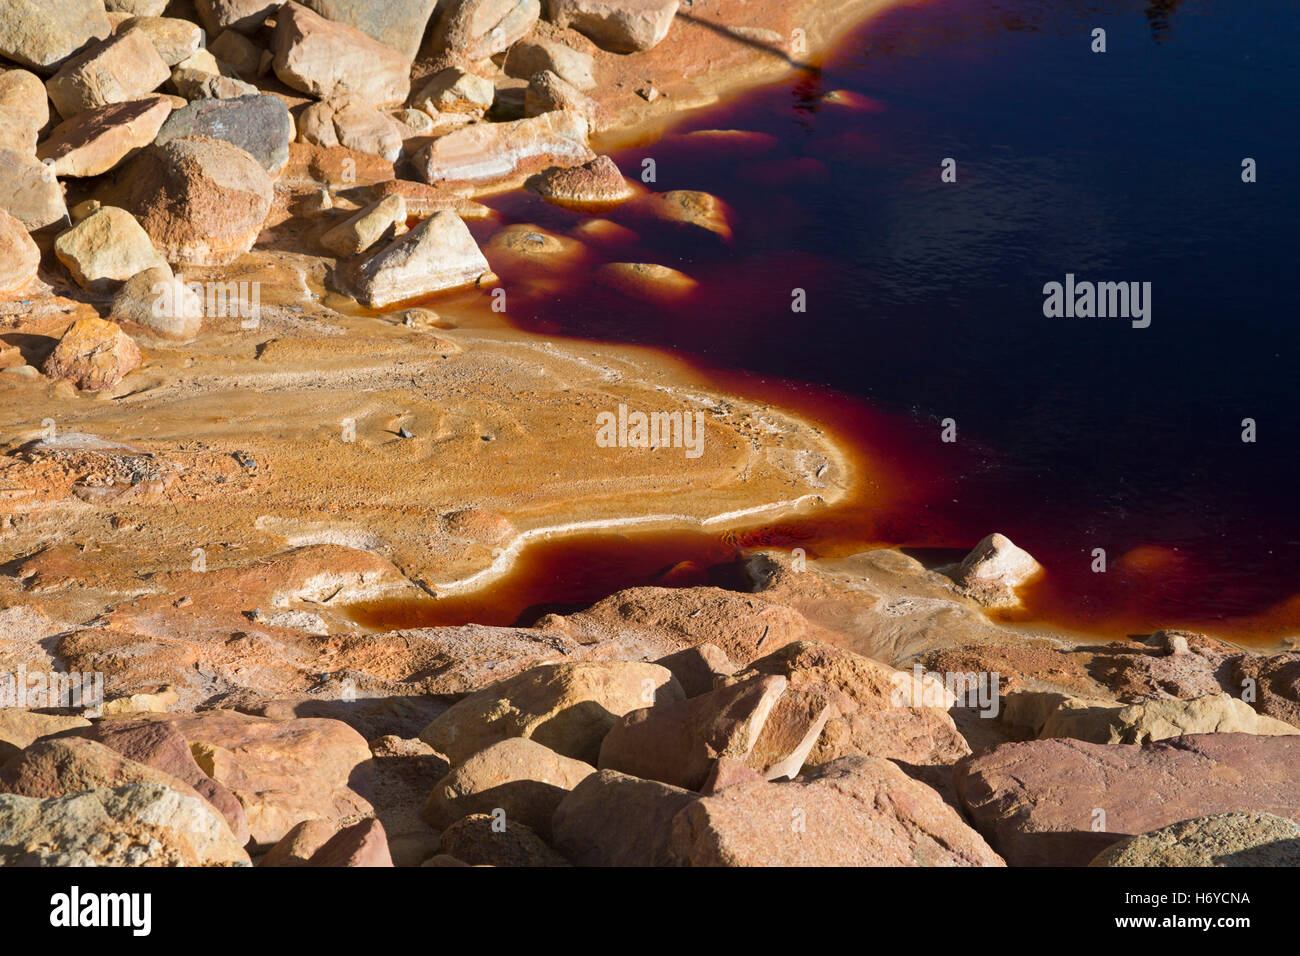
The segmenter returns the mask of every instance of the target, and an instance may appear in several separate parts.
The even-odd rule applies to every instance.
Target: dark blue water
[[[936,541],[922,515],[898,542],[967,546],[985,532],[1000,529],[1039,555],[1080,621],[1128,612],[1160,624],[1216,620],[1263,612],[1300,591],[1300,509],[1296,508],[1300,337],[1293,291],[1300,196],[1300,5],[1294,1],[1081,3],[941,0],[887,14],[859,31],[816,70],[689,118],[673,133],[722,127],[770,132],[776,145],[735,150],[697,148],[678,135],[614,155],[626,175],[637,176],[646,155],[656,159],[658,189],[704,189],[725,199],[735,212],[732,243],[691,240],[632,221],[644,237],[635,257],[675,266],[702,281],[704,290],[690,305],[667,314],[592,290],[531,302],[520,324],[537,330],[668,346],[713,367],[825,386],[906,420],[916,442],[930,442],[946,474],[921,508],[946,529]],[[1151,282],[1151,327],[1135,330],[1125,318],[1045,318],[1043,286],[1068,274],[1081,280]],[[510,214],[556,226],[569,214],[515,199]],[[1104,547],[1113,566],[1105,577],[1091,573],[1092,549]],[[956,420],[957,444],[940,443],[940,421]],[[806,289],[807,313],[790,312],[793,287]],[[940,182],[940,162],[957,160],[957,183]],[[1095,26],[1107,30],[1107,53],[1090,51]],[[1244,157],[1256,159],[1258,182],[1242,183]],[[1241,441],[1244,418],[1257,422],[1257,442]]]

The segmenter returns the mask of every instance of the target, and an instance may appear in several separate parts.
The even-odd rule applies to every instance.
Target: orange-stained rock
[[[67,379],[83,389],[96,390],[111,388],[141,363],[141,353],[133,340],[115,323],[97,318],[86,318],[77,321],[67,331],[46,360],[43,369],[44,374],[53,379]]]

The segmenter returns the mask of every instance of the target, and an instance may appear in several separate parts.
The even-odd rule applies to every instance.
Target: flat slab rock
[[[908,777],[890,760],[871,757],[848,757],[833,761],[788,783],[742,782],[687,805],[673,820],[669,854],[676,864],[698,866],[1003,866],[1003,861],[934,790]]]
[[[1148,745],[1108,745],[1061,739],[1009,743],[959,762],[955,769],[957,794],[975,826],[1013,866],[1083,866],[1116,841],[1195,817],[1238,811],[1258,811],[1300,821],[1300,737],[1244,734],[1209,734],[1185,736]]]

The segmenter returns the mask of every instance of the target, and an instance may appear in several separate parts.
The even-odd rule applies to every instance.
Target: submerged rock
[[[542,197],[558,204],[592,205],[597,206],[614,205],[631,197],[635,192],[610,157],[602,155],[589,162],[569,167],[554,167],[529,180],[528,185]]]

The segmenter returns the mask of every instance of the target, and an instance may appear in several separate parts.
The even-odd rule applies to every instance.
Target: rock
[[[981,603],[991,606],[1015,606],[1021,602],[1014,590],[1041,573],[1041,567],[1033,557],[998,532],[984,538],[964,559],[953,574],[953,580]]]
[[[540,116],[502,123],[473,124],[435,139],[416,155],[413,165],[427,183],[501,187],[521,181],[531,174],[553,166],[572,166],[592,160],[595,155],[587,144],[588,124],[580,114],[557,110]]]
[[[124,22],[118,29],[119,34],[135,28],[143,31],[167,67],[174,67],[203,47],[204,37],[203,32],[199,26],[187,20],[156,15],[135,16]]]
[[[466,114],[472,116],[481,115],[492,106],[495,96],[495,87],[491,80],[455,67],[448,67],[433,75],[421,89],[412,102],[413,107],[435,117],[439,114]]]
[[[1002,866],[1004,861],[932,789],[907,777],[892,761],[869,757],[847,757],[832,762],[787,783],[752,782],[736,784],[686,806],[673,821],[669,855],[677,864],[699,866]]]
[[[699,791],[702,796],[711,796],[730,786],[740,783],[763,781],[764,776],[744,763],[727,757],[722,757],[717,760]]]
[[[554,111],[569,111],[584,116],[590,130],[597,131],[604,127],[603,110],[599,104],[551,71],[544,71],[531,77],[525,93],[524,112],[526,117],[534,117]]]
[[[1189,734],[1232,733],[1283,735],[1300,733],[1300,729],[1282,721],[1257,714],[1249,705],[1224,693],[1185,700],[1179,699],[1151,700],[1127,706],[1105,705],[1097,702],[1065,698],[1046,717],[1038,734],[1040,738],[1066,737],[1097,743],[1141,744]]]
[[[355,28],[383,44],[398,50],[409,60],[415,59],[436,5],[436,0],[404,0],[400,3],[389,0],[305,0],[305,5],[329,20]]]
[[[65,60],[94,40],[108,37],[111,29],[102,0],[7,0],[0,7],[0,55],[42,73],[51,73]]]
[[[104,8],[111,13],[127,14],[132,17],[160,17],[168,5],[169,0],[104,0]]]
[[[661,658],[654,662],[668,669],[678,681],[688,699],[714,691],[716,679],[733,674],[737,668],[721,649],[710,643],[704,643]]]
[[[397,238],[361,265],[357,274],[358,297],[369,307],[382,308],[401,301],[416,298],[440,291],[472,284],[489,271],[489,266],[463,221],[453,212],[438,212],[404,235]]]
[[[55,254],[78,284],[89,291],[102,292],[117,288],[120,284],[139,272],[166,263],[154,247],[149,236],[132,215],[124,209],[105,206],[57,237],[54,246]]]
[[[101,744],[130,760],[153,768],[181,781],[213,806],[223,816],[240,846],[249,841],[248,822],[241,804],[231,791],[205,774],[196,762],[186,739],[174,729],[161,722],[141,722],[123,718],[102,720],[93,725],[69,731],[78,736]]]
[[[813,767],[850,754],[883,757],[920,765],[951,763],[971,752],[944,706],[927,706],[924,691],[930,687],[930,678],[924,678],[922,694],[917,694],[912,675],[843,649],[823,644],[794,642],[755,662],[732,679],[744,679],[763,674],[785,675],[791,689],[822,693],[835,708],[807,759]],[[942,700],[942,688],[935,689]]]
[[[151,239],[169,263],[202,266],[229,264],[252,248],[271,206],[274,188],[264,168],[253,156],[229,142],[205,137],[177,139],[145,150],[131,167],[131,207]]]
[[[203,24],[209,35],[215,37],[224,30],[231,29],[244,34],[251,34],[260,28],[264,22],[281,7],[281,0],[195,0],[197,11]]]
[[[690,295],[699,285],[698,281],[677,270],[654,263],[610,262],[601,266],[595,271],[594,280],[597,284],[631,297],[658,303],[672,303]]]
[[[0,208],[19,221],[29,232],[67,221],[68,214],[61,187],[53,171],[30,154],[0,147]]]
[[[743,759],[745,764],[768,780],[795,778],[818,741],[826,723],[835,709],[828,696],[820,690],[807,690],[787,688],[771,710],[751,750]]]
[[[439,211],[452,211],[465,220],[488,218],[490,211],[485,205],[475,202],[448,190],[418,182],[396,179],[378,183],[364,191],[364,201],[377,201],[393,195],[401,195],[405,201],[408,216],[424,219]]]
[[[69,730],[90,726],[90,721],[80,717],[49,715],[16,708],[0,708],[0,766],[15,755],[40,739]]]
[[[228,74],[229,67],[224,71],[207,50],[202,50],[173,68],[171,75],[172,83],[181,97],[187,100],[210,99],[233,99],[261,95],[261,91],[253,85]]]
[[[420,866],[427,867],[468,867],[468,864],[453,857],[445,854],[436,854],[423,862]]]
[[[174,140],[193,137],[205,137],[230,143],[252,156],[272,177],[278,175],[289,161],[289,145],[294,132],[293,123],[284,100],[277,96],[258,94],[233,98],[198,100],[171,114],[158,132],[155,142],[161,146]]]
[[[503,811],[508,823],[521,822],[547,840],[551,833],[551,820],[556,808],[569,791],[596,771],[591,765],[565,757],[530,739],[509,737],[471,756],[435,784],[422,812],[423,819],[435,829],[445,829],[464,816]]]
[[[1122,700],[1137,702],[1148,698],[1169,699],[1189,699],[1216,694],[1231,687],[1221,684],[1219,674],[1231,670],[1230,654],[1225,646],[1203,636],[1184,632],[1162,631],[1152,635],[1142,643],[1124,642],[1108,645],[1094,655],[1089,667],[1090,672]],[[1179,641],[1186,643],[1190,636],[1194,644],[1183,651],[1174,650]],[[1245,689],[1239,686],[1231,689],[1239,692]]]
[[[587,36],[604,50],[625,54],[653,49],[666,37],[678,8],[678,0],[547,0],[547,19],[559,27],[570,27]]]
[[[474,814],[458,820],[444,831],[439,844],[439,854],[453,857],[470,865],[521,867],[540,867],[569,866],[568,862],[544,843],[532,830],[522,823],[506,822],[502,830],[498,824],[494,829],[494,818],[486,814]]]
[[[75,736],[37,741],[6,763],[0,771],[0,792],[44,799],[100,788],[110,788],[140,783],[166,787],[187,796],[200,797],[192,788],[172,775],[124,757],[108,747],[90,740]]]
[[[262,858],[257,865],[261,867],[291,867],[308,865],[313,855],[340,831],[336,822],[321,819],[305,820],[291,828]]]
[[[435,132],[436,126],[434,119],[427,113],[417,109],[408,108],[398,112],[394,118],[407,127],[410,132],[415,135],[426,136],[431,135]]]
[[[1300,825],[1292,820],[1261,812],[1233,812],[1184,820],[1153,831],[1124,839],[1102,851],[1089,865],[1095,867],[1191,867],[1300,866]]]
[[[268,52],[251,41],[245,35],[234,30],[223,30],[208,46],[208,50],[219,63],[224,64],[238,76],[248,79],[256,77]]]
[[[274,56],[273,67],[276,74],[286,85],[321,99],[350,94],[376,105],[399,105],[409,96],[410,62],[397,51],[348,26],[328,21],[301,4],[290,2],[280,8],[271,46]]]
[[[34,73],[18,69],[0,71],[0,147],[10,148],[26,153],[34,152],[38,134],[49,121],[48,98],[43,83]]]
[[[1300,780],[1291,769],[1300,755],[1300,738],[1293,736],[1272,737],[1244,734],[1212,734],[1179,737],[1147,745],[1104,745],[1061,739],[1008,743],[960,762],[955,769],[957,791],[971,821],[1012,866],[1082,866],[1116,841],[1194,817],[1237,811],[1263,811],[1300,821]]]
[[[343,96],[313,104],[302,112],[299,122],[299,141],[329,148],[340,146],[353,150],[378,155],[391,162],[401,157],[404,135],[402,125],[368,103],[354,96]]]
[[[42,371],[48,378],[70,380],[80,389],[99,390],[111,388],[141,363],[141,353],[133,340],[115,323],[94,317],[77,320],[67,331],[45,361]]]
[[[1232,667],[1232,679],[1239,693],[1253,690],[1254,706],[1262,714],[1300,727],[1300,654],[1288,653],[1269,656],[1246,654],[1235,658]]]
[[[191,341],[202,331],[204,300],[182,279],[176,277],[165,263],[136,274],[123,285],[114,298],[111,313],[117,321],[128,320],[144,327],[160,337],[176,341]]]
[[[743,681],[687,700],[663,703],[630,712],[615,723],[601,744],[598,768],[613,770],[691,790],[698,790],[707,779],[717,756],[746,761],[772,708],[787,687],[784,677],[770,676]]]
[[[94,45],[71,59],[46,83],[46,89],[59,114],[66,119],[86,110],[110,104],[140,99],[155,90],[171,76],[171,71],[142,30],[132,29]]]
[[[52,161],[52,169],[57,176],[80,177],[96,176],[114,169],[126,158],[152,141],[173,109],[167,97],[151,96],[143,99],[111,104],[84,111],[61,123],[39,147],[37,158]]]
[[[544,37],[533,35],[522,39],[510,47],[503,68],[507,75],[527,80],[542,71],[550,71],[578,90],[589,91],[596,87],[593,57],[558,41]]]
[[[540,15],[541,9],[539,0],[451,0],[438,20],[431,41],[431,49],[434,57],[443,61],[470,63],[484,60],[503,52],[533,29]]]
[[[585,866],[662,866],[671,864],[668,846],[672,820],[681,810],[698,799],[698,795],[687,790],[609,770],[602,770],[587,778],[566,795],[556,808],[552,822],[556,847],[575,864]]]
[[[4,211],[0,209],[0,298],[20,292],[28,286],[37,275],[41,259],[40,251],[22,223]]]
[[[528,186],[549,201],[559,204],[568,204],[600,206],[617,204],[631,197],[634,191],[611,158],[602,155],[589,162],[571,167],[557,167],[547,170],[529,181]]]
[[[656,665],[632,661],[590,661],[545,665],[531,669],[463,698],[429,724],[419,736],[456,764],[497,741],[513,737],[529,737],[563,755],[595,765],[603,738],[620,716],[656,701],[666,703],[684,699],[683,692],[669,671]]]
[[[730,214],[724,202],[710,193],[693,190],[675,190],[647,197],[646,208],[656,217],[678,225],[695,227],[714,234],[725,240],[732,239],[732,229],[729,222]]]
[[[379,820],[371,818],[341,829],[322,845],[309,859],[308,865],[315,867],[393,867],[393,861],[390,855],[385,831]]]
[[[247,865],[249,859],[222,819],[206,802],[154,784],[137,784],[42,800],[14,795],[0,795],[0,866],[146,866]]]
[[[373,814],[365,793],[369,788],[370,751],[361,735],[340,721],[316,718],[277,720],[218,710],[187,714],[147,715],[123,721],[128,727],[147,722],[161,722],[185,738],[202,772],[231,791],[244,807],[253,844],[270,847],[301,821],[316,818],[338,823]]]
[[[390,240],[397,234],[405,231],[407,217],[405,201],[401,195],[394,195],[366,206],[356,214],[323,234],[320,241],[322,246],[337,257],[344,258],[361,253],[382,240]]]

